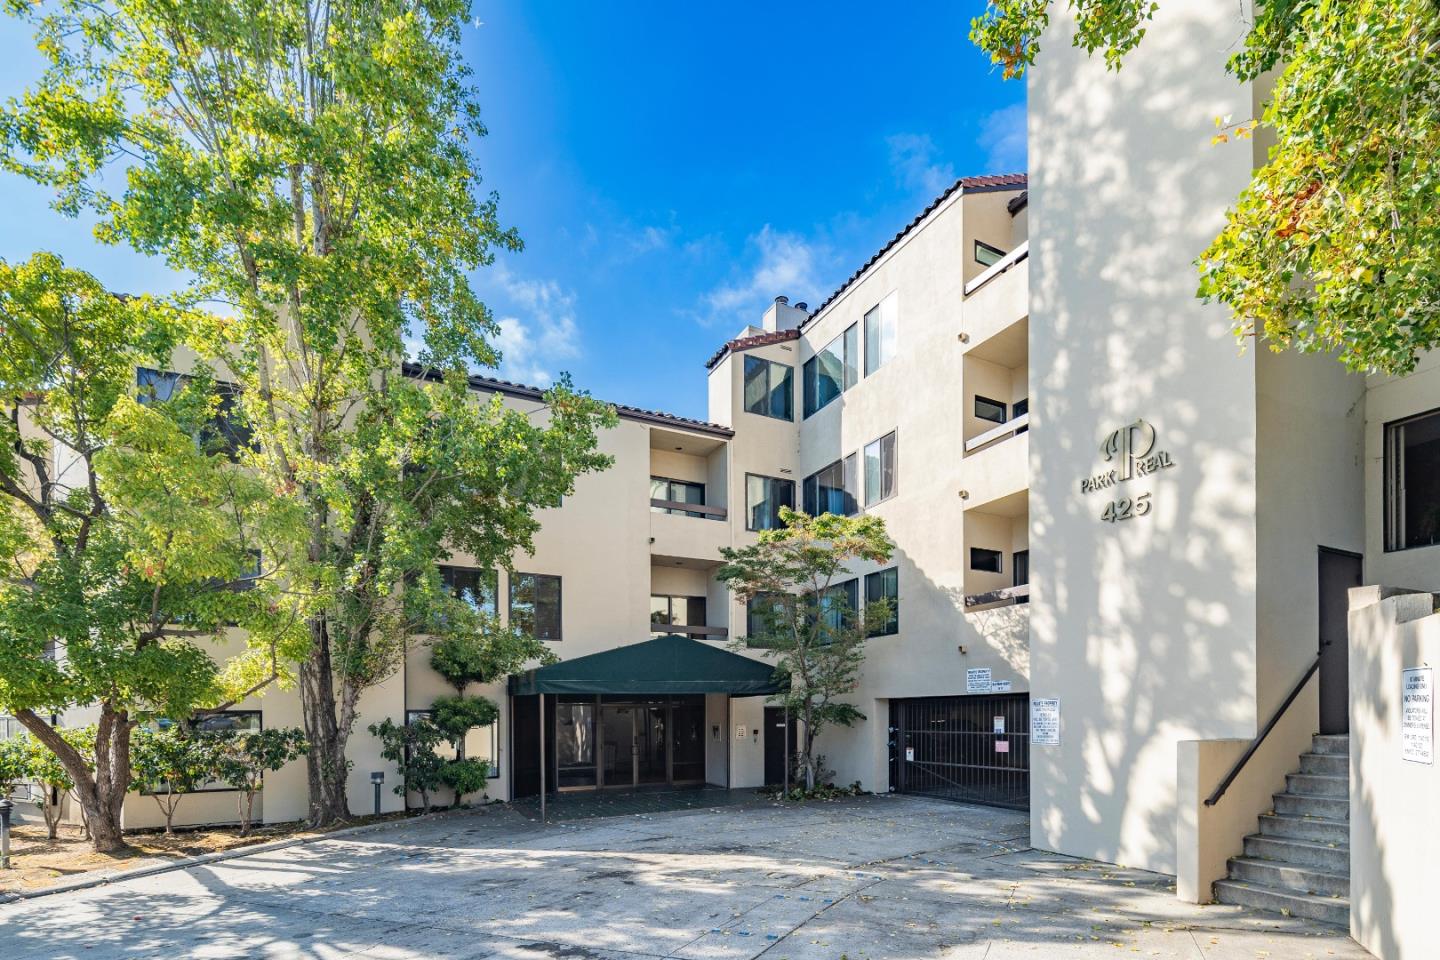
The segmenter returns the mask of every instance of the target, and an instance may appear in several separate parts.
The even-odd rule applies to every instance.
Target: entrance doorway
[[[764,777],[766,786],[782,786],[785,782],[786,744],[786,731],[785,708],[768,706],[764,710],[765,733],[764,738]],[[789,722],[790,756],[793,759],[797,752],[796,734],[797,726],[796,720],[792,717]]]
[[[1319,733],[1328,735],[1349,734],[1348,626],[1348,588],[1361,585],[1363,561],[1360,554],[1324,547],[1319,548],[1319,635],[1320,657],[1319,680]]]

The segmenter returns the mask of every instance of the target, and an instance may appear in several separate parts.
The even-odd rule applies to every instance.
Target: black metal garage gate
[[[1029,734],[1028,694],[1011,694],[890,700],[890,782],[892,791],[1019,809],[1029,808]]]

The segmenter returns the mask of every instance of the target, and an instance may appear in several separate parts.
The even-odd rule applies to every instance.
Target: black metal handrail
[[[1254,739],[1226,776],[1211,794],[1203,803],[1207,806],[1214,806],[1223,796],[1230,786],[1318,669],[1324,652],[1324,647],[1329,645],[1330,641],[1321,644],[1321,651],[1265,726]]]

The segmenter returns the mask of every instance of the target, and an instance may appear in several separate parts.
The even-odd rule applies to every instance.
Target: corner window
[[[998,574],[1003,572],[1003,551],[972,547],[970,551],[970,570],[994,573]]]
[[[1005,403],[977,395],[974,398],[974,415],[978,418],[1000,424],[1008,423],[1007,408]]]
[[[1013,586],[1025,585],[1029,583],[1028,563],[1029,557],[1029,550],[1014,552],[1012,556]]]
[[[752,356],[746,355],[744,367],[744,408],[746,412],[788,421],[793,420],[793,370],[791,366]]]
[[[975,240],[974,255],[976,262],[988,267],[1000,261],[1007,254],[1003,251],[978,239]]]
[[[867,605],[886,600],[890,601],[890,615],[882,621],[867,625],[867,636],[891,635],[898,633],[898,568],[892,567],[865,575],[865,600]]]
[[[498,577],[496,571],[440,564],[439,571],[442,584],[446,591],[479,612],[495,615],[498,609]]]
[[[857,512],[857,493],[856,456],[852,454],[842,460],[838,460],[806,478],[803,487],[804,511],[811,516],[828,513],[844,516],[852,515]]]
[[[784,507],[795,508],[795,481],[750,474],[746,474],[746,529],[753,531],[781,528],[780,509]]]
[[[864,451],[865,485],[864,493],[866,506],[868,507],[894,496],[896,488],[896,476],[897,436],[893,431],[865,446]]]
[[[540,640],[561,641],[561,578],[557,576],[521,573],[511,575],[509,611],[510,624]]]
[[[829,404],[858,381],[858,324],[853,324],[805,363],[802,370],[804,410],[804,417],[808,417]]]
[[[897,312],[896,295],[891,293],[864,315],[864,337],[865,341],[864,372],[867,377],[895,357],[897,342]]]
[[[1440,410],[1385,425],[1384,453],[1385,499],[1385,548],[1387,552],[1440,544]]]

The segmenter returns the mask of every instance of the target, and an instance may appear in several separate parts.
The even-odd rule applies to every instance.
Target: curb
[[[33,890],[0,893],[0,905],[77,891],[133,879],[145,877],[282,849],[306,845],[320,841],[380,831],[420,821],[428,821],[469,812],[469,810],[446,810],[423,815],[371,824],[364,824],[326,832],[270,841],[118,871],[101,876],[85,877]]]

